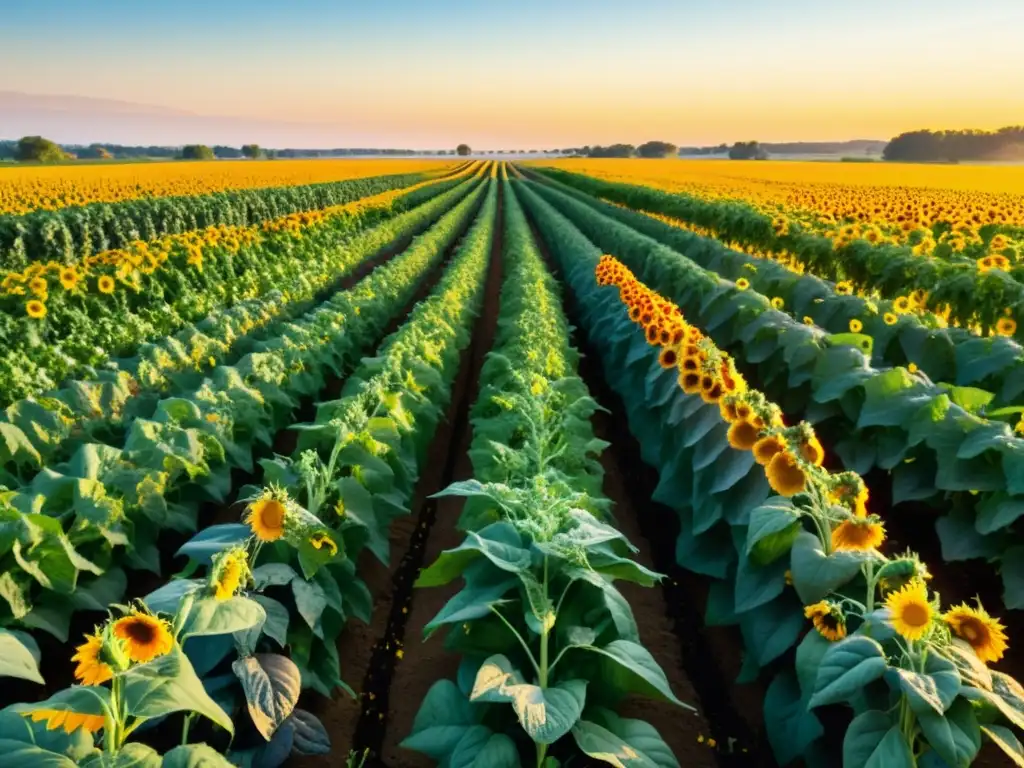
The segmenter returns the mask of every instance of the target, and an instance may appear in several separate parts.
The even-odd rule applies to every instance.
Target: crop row
[[[155,341],[236,304],[279,291],[284,301],[304,300],[325,287],[346,266],[342,247],[371,225],[460,183],[462,177],[421,187],[406,195],[373,204],[356,203],[301,225],[269,231],[254,230],[206,241],[202,246],[181,242],[162,252],[163,265],[150,270],[137,259],[108,269],[95,286],[77,282],[69,290],[57,289],[49,294],[44,277],[33,277],[29,284],[42,280],[41,293],[16,310],[0,314],[0,339],[4,340],[0,366],[0,403],[55,387],[67,377],[90,378],[113,357],[132,357],[141,344]]]
[[[102,251],[127,247],[133,240],[149,241],[165,235],[218,226],[249,226],[297,212],[322,209],[392,189],[412,185],[428,175],[423,172],[373,176],[333,182],[250,189],[237,189],[193,196],[144,198],[113,203],[92,203],[49,211],[37,211],[21,215],[0,214],[0,270],[20,270],[34,262],[54,261],[67,265],[74,264]]]
[[[78,649],[76,676],[82,682],[39,703],[5,710],[66,732],[39,744],[34,729],[23,730],[16,765],[34,765],[33,760],[97,759],[92,734],[102,732],[102,748],[109,758],[144,765],[178,765],[146,745],[126,741],[132,729],[154,725],[172,712],[186,712],[181,750],[202,754],[214,765],[232,764],[208,748],[187,744],[193,717],[202,715],[235,735],[230,757],[249,765],[278,766],[293,752],[319,755],[330,749],[326,731],[315,717],[295,707],[302,686],[329,693],[342,683],[335,642],[348,616],[370,617],[370,596],[354,570],[359,551],[365,547],[386,562],[388,522],[403,512],[454,375],[482,296],[495,217],[496,191],[493,181],[459,205],[413,246],[313,313],[314,326],[304,340],[283,338],[259,361],[277,370],[277,384],[244,390],[241,376],[233,389],[216,386],[224,400],[216,407],[202,397],[176,399],[174,410],[200,431],[204,423],[221,424],[227,408],[240,406],[239,416],[252,417],[255,402],[288,413],[295,397],[318,392],[328,370],[340,376],[401,312],[483,197],[483,208],[435,290],[381,347],[377,357],[365,359],[348,378],[340,400],[321,404],[314,423],[294,426],[302,435],[293,456],[262,460],[264,486],[251,489],[244,523],[214,526],[199,533],[179,551],[191,559],[187,571],[144,599],[142,606],[111,622]],[[119,651],[131,656],[142,643],[127,631],[127,620],[146,624],[161,645],[149,656],[110,666]],[[249,419],[248,431],[265,442],[274,425]],[[148,700],[137,683],[139,677],[149,682]],[[188,578],[205,566],[205,578]],[[291,657],[276,652],[277,647],[288,647]]]
[[[945,513],[935,524],[946,561],[984,558],[997,562],[1004,582],[1004,604],[1009,608],[1024,608],[1024,582],[1018,562],[1022,544],[1013,524],[1024,510],[1024,442],[1004,423],[979,417],[958,404],[950,394],[927,379],[904,368],[874,369],[859,348],[833,343],[818,329],[798,322],[772,307],[768,299],[750,289],[742,290],[681,254],[554,189],[532,183],[530,188],[572,222],[595,245],[619,258],[642,279],[671,298],[744,366],[753,369],[766,392],[777,400],[787,414],[802,415],[833,439],[833,448],[846,467],[863,475],[876,466],[891,476],[893,503],[912,501],[942,502]]]
[[[773,217],[736,201],[712,201],[685,194],[672,194],[651,188],[605,181],[554,169],[543,169],[542,173],[582,191],[635,209],[660,214],[709,230],[721,240],[733,241],[759,252],[789,255],[809,272],[827,280],[850,281],[857,289],[877,292],[889,301],[919,291],[925,294],[927,307],[948,317],[966,327],[980,326],[985,332],[995,328],[1008,309],[1016,327],[1018,318],[1024,320],[1024,284],[1018,279],[1024,272],[1000,251],[1014,252],[1010,247],[992,250],[1001,259],[997,266],[961,256],[929,257],[914,253],[910,247],[886,244],[873,244],[862,238],[838,244],[826,237],[794,227],[780,227]]]
[[[885,539],[884,521],[868,511],[869,491],[856,472],[830,472],[822,468],[826,453],[809,423],[787,425],[778,406],[748,385],[729,357],[669,299],[650,290],[621,263],[605,255],[530,188],[521,193],[581,307],[583,327],[599,356],[607,379],[626,404],[629,426],[641,445],[644,461],[657,469],[661,480],[653,498],[675,509],[679,520],[677,558],[681,566],[713,578],[705,621],[711,625],[738,625],[746,649],[741,681],[771,676],[763,710],[769,739],[781,765],[800,757],[810,766],[837,764],[827,747],[825,724],[816,709],[841,704],[854,716],[843,737],[843,768],[868,766],[967,765],[978,755],[983,734],[1019,762],[1024,756],[1012,727],[1024,728],[1024,699],[1017,681],[985,666],[1004,655],[1007,639],[1000,624],[980,607],[955,606],[943,613],[925,585],[929,571],[913,552],[893,558],[880,552]],[[804,634],[809,618],[815,629]]]

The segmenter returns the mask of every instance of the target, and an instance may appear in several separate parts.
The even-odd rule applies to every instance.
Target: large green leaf
[[[548,688],[526,683],[507,657],[499,654],[487,659],[480,667],[469,700],[497,703],[511,703],[522,727],[535,742],[549,744],[566,734],[579,719],[585,702],[586,682],[582,680],[567,680]]]
[[[843,745],[843,768],[914,768],[915,762],[909,746],[906,742],[899,728],[889,714],[876,710],[869,710],[858,715],[849,726],[845,735]]]
[[[572,730],[572,734],[580,750],[591,758],[621,768],[661,768],[658,763],[636,749],[620,736],[601,726],[582,719]]]
[[[7,768],[76,768],[78,764],[66,756],[49,751],[32,744],[0,738],[0,752],[3,756],[3,765]]]
[[[808,704],[813,707],[845,702],[858,693],[869,683],[882,677],[888,668],[883,649],[875,640],[861,636],[851,636],[834,644],[823,654],[813,695]]]
[[[929,708],[917,713],[917,721],[927,742],[948,765],[957,768],[965,768],[971,764],[981,747],[981,733],[973,707],[969,701],[958,699],[943,716]]]
[[[219,600],[215,597],[207,596],[195,601],[182,629],[182,639],[193,636],[206,636],[227,634],[242,631],[263,623],[266,619],[266,613],[260,603],[247,597],[237,596],[224,600]]]
[[[800,517],[796,509],[789,500],[779,497],[773,497],[751,511],[746,543],[746,554],[758,564],[767,565],[790,551],[794,542],[801,530]]]
[[[189,744],[176,747],[165,754],[163,758],[162,768],[233,768],[232,763],[219,752],[205,744]]]
[[[132,668],[123,675],[123,695],[127,711],[138,718],[153,718],[181,711],[193,712],[203,715],[233,734],[234,730],[231,718],[209,697],[186,656],[175,646],[171,652],[148,663]]]
[[[447,764],[450,768],[520,768],[521,764],[514,742],[507,735],[494,733],[488,728],[481,725],[469,727],[453,749],[450,760]]]
[[[82,768],[161,768],[163,761],[159,753],[150,746],[142,743],[134,742],[124,745],[115,755],[111,756],[104,753],[96,753],[81,762]]]
[[[432,685],[420,706],[414,721],[411,734],[400,744],[404,747],[420,752],[435,760],[441,761],[449,756],[468,729],[477,722],[477,716],[483,714],[481,707],[475,707],[451,680],[440,680]]]
[[[1024,768],[1024,746],[1014,732],[1008,727],[997,725],[981,726],[980,730],[1010,758],[1019,768]]]
[[[927,711],[941,716],[957,697],[961,686],[961,678],[956,666],[953,662],[933,653],[927,657],[925,673],[919,673],[901,668],[894,669],[899,681],[898,686],[908,700],[915,714],[921,715]]]
[[[38,669],[39,651],[38,647],[30,635],[18,632],[13,632],[0,628],[0,677],[12,677],[19,678],[42,684],[44,681]]]
[[[816,603],[848,582],[858,574],[865,555],[851,552],[835,552],[829,555],[825,553],[817,536],[805,531],[798,534],[792,547],[790,568],[794,587],[802,602],[806,605]]]
[[[664,700],[692,709],[694,708],[683,703],[672,693],[664,672],[649,651],[637,642],[620,639],[612,642],[605,646],[579,646],[570,653],[583,652],[597,654],[601,660],[601,681],[623,695],[633,692]]]
[[[469,532],[465,541],[457,548],[443,552],[431,566],[421,572],[416,582],[416,587],[437,586],[446,584],[461,574],[468,564],[480,556],[486,557],[496,566],[511,573],[519,573],[525,571],[530,567],[531,559],[529,550],[524,548],[522,537],[509,522],[497,522],[478,532]]]
[[[301,690],[301,675],[297,666],[288,657],[277,654],[258,654],[236,660],[232,665],[232,669],[242,684],[250,715],[258,731],[269,741],[277,729],[289,718],[296,706]]]
[[[804,753],[812,743],[824,734],[824,730],[816,715],[807,708],[807,695],[801,693],[800,686],[792,673],[784,670],[775,677],[766,691],[763,710],[767,735],[774,755],[781,765],[786,765]],[[818,634],[811,632],[808,637]]]

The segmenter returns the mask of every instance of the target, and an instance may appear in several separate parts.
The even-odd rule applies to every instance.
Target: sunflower
[[[114,278],[108,275],[102,275],[98,281],[98,288],[101,293],[111,295],[114,292],[116,284]]]
[[[678,360],[678,355],[676,350],[671,347],[664,347],[659,354],[659,365],[664,369],[670,369],[676,367]]]
[[[70,659],[77,664],[74,674],[76,679],[85,685],[99,685],[112,679],[114,670],[102,660],[103,638],[99,632],[95,634],[85,636],[85,642],[76,648],[76,654]]]
[[[901,296],[894,300],[893,307],[896,313],[901,314],[905,314],[909,312],[911,308],[911,304],[909,298]]]
[[[701,396],[704,402],[710,404],[718,402],[724,393],[721,381],[710,375],[701,376]]]
[[[785,304],[784,300],[780,297],[773,297],[770,302],[772,307],[777,310],[781,310],[784,308]]]
[[[723,420],[730,424],[733,424],[740,420],[737,411],[737,404],[734,402],[726,402],[724,399],[719,402],[720,413]]]
[[[234,596],[246,577],[247,565],[246,554],[244,550],[236,550],[227,553],[221,557],[217,564],[211,584],[214,590],[215,599],[221,601],[229,599]]]
[[[782,437],[775,435],[771,435],[760,439],[753,445],[753,452],[755,460],[762,465],[767,465],[777,453],[785,450],[787,446],[786,442]]]
[[[743,291],[747,290],[750,286],[749,280],[741,277],[741,278],[737,280],[735,284],[737,289]]]
[[[813,318],[809,316],[804,316],[803,319],[803,324],[804,324],[808,326],[812,326],[816,323],[815,322]]]
[[[78,284],[80,277],[76,269],[69,266],[61,269],[59,275],[60,282],[63,288],[68,291],[73,290]]]
[[[998,320],[996,324],[996,333],[1002,336],[1012,336],[1016,333],[1017,326],[1016,321],[1008,317],[1003,317]]]
[[[861,321],[856,318],[852,318],[849,323],[849,328],[850,332],[855,333],[859,333],[863,330],[863,325]]]
[[[47,730],[53,730],[60,728],[66,733],[71,734],[83,727],[90,733],[96,733],[104,727],[105,719],[103,715],[82,714],[67,710],[45,709],[39,709],[24,713],[24,716],[28,717],[34,722],[40,722],[45,721]]]
[[[816,435],[812,434],[808,439],[800,443],[799,448],[799,452],[802,458],[815,466],[821,466],[824,460],[824,451],[822,446]]]
[[[851,295],[853,292],[853,287],[851,281],[841,281],[836,284],[835,292],[840,295]]]
[[[889,312],[883,314],[883,319],[886,325],[895,325],[898,321],[898,317],[895,313]]]
[[[737,421],[730,426],[727,435],[730,446],[738,450],[751,450],[758,440],[759,431],[754,425],[747,421]]]
[[[47,295],[48,291],[48,284],[44,277],[34,277],[29,283],[29,290],[35,295],[39,297],[43,297]]]
[[[927,588],[923,581],[915,580],[905,585],[900,591],[891,593],[886,600],[886,606],[889,610],[891,623],[896,632],[908,640],[913,641],[921,639],[926,633],[932,621],[934,610],[928,599]]]
[[[799,465],[795,456],[789,452],[784,450],[775,454],[765,468],[766,474],[770,487],[777,493],[786,497],[791,497],[804,490],[807,483],[807,476]]]
[[[249,505],[249,510],[244,520],[252,528],[253,532],[261,541],[270,542],[280,539],[284,534],[284,525],[286,513],[286,507],[282,502],[265,495]]]
[[[907,369],[910,374],[914,374],[918,372],[919,369],[915,362],[910,362],[907,367]]]
[[[876,549],[881,545],[885,538],[885,532],[884,525],[875,519],[864,517],[855,516],[842,522],[831,532],[832,548],[837,551],[864,551]]]
[[[995,662],[1001,659],[1008,647],[1008,639],[1005,633],[1005,626],[988,614],[980,604],[974,609],[965,604],[948,609],[942,617],[956,635],[965,640],[971,645],[981,662]]]
[[[690,371],[686,371],[679,376],[679,386],[688,394],[694,394],[700,391],[701,387],[701,377],[699,373]]]
[[[29,317],[36,319],[41,319],[46,317],[47,313],[47,306],[41,301],[35,299],[30,301],[26,305],[26,311]]]
[[[128,656],[133,662],[146,663],[171,651],[174,641],[168,622],[134,608],[131,613],[114,622],[113,632],[116,637],[123,641]]]
[[[804,608],[805,618],[811,619],[816,630],[826,639],[833,642],[843,639],[846,635],[846,628],[845,617],[838,606],[833,605],[826,601],[822,601]]]

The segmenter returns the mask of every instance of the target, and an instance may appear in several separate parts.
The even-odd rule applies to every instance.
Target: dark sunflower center
[[[150,644],[155,640],[156,636],[155,628],[147,621],[137,620],[130,623],[126,628],[126,632],[133,641],[139,644]]]
[[[926,606],[918,603],[910,603],[904,607],[902,614],[902,618],[905,623],[913,627],[924,627],[928,622],[929,618],[929,614]]]

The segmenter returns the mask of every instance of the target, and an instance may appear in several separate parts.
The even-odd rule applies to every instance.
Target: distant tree
[[[461,156],[466,156],[471,153],[471,149],[468,145],[463,143],[458,145],[456,149],[456,153]]]
[[[590,157],[599,158],[626,158],[635,156],[636,152],[636,147],[628,144],[616,144],[605,147],[597,146],[586,148],[590,151],[586,154]]]
[[[181,159],[194,160],[205,160],[214,159],[215,155],[213,150],[209,147],[205,145],[187,145],[182,148],[181,155]]]
[[[762,160],[767,159],[768,154],[760,145],[758,141],[750,141],[748,142],[736,142],[729,150],[728,155],[730,159],[739,160],[751,160],[749,159]]]
[[[81,148],[77,150],[77,155],[79,159],[109,159],[114,158],[112,154],[105,146],[98,144],[92,144],[87,147]]]
[[[260,157],[261,153],[260,147],[256,144],[246,144],[241,147],[242,155],[248,158],[253,159]]]
[[[39,136],[27,136],[19,139],[14,158],[22,162],[55,162],[67,159],[70,157],[61,147],[54,142]]]
[[[229,159],[238,159],[244,156],[239,148],[221,145],[215,145],[213,148],[213,153],[216,158]]]
[[[649,158],[662,158],[674,155],[678,152],[678,147],[672,143],[661,141],[649,141],[637,147],[637,153],[640,157]]]
[[[1024,126],[1008,126],[995,131],[967,130],[947,130],[941,131],[919,130],[901,134],[892,139],[883,150],[883,159],[890,161],[921,162],[957,162],[967,160],[1007,160],[1020,159],[1024,154]]]

